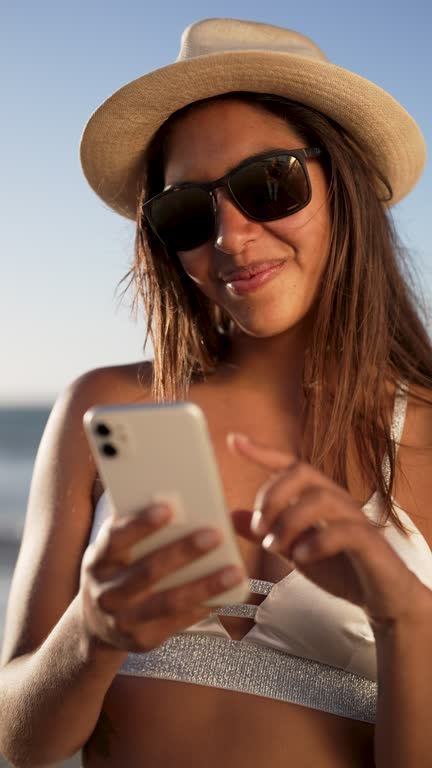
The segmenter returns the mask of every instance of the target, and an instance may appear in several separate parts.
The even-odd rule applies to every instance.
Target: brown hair
[[[307,398],[305,432],[312,435],[311,452],[307,459],[343,487],[347,489],[347,456],[349,435],[353,432],[362,475],[369,487],[376,487],[382,498],[383,524],[390,518],[401,531],[405,531],[392,503],[396,450],[390,434],[387,412],[389,385],[396,386],[400,380],[432,390],[432,346],[426,330],[426,304],[424,300],[420,315],[418,291],[408,268],[407,255],[399,244],[392,220],[382,203],[391,199],[391,189],[374,164],[352,137],[337,124],[317,111],[276,96],[248,93],[230,93],[217,98],[232,98],[244,100],[285,119],[308,145],[324,147],[327,162],[332,228],[329,256],[322,280],[304,376],[304,387]],[[189,106],[174,114],[156,134],[148,152],[138,215],[134,265],[125,278],[135,284],[134,309],[142,299],[147,319],[146,342],[150,335],[154,347],[153,394],[156,401],[185,398],[191,381],[212,374],[229,350],[229,318],[196,288],[184,271],[176,254],[167,254],[162,245],[141,219],[141,204],[164,188],[164,151],[172,126],[186,112],[214,99],[208,99]],[[390,478],[388,487],[382,473],[382,458],[385,451],[389,458]],[[330,387],[330,360],[337,365],[337,386]],[[388,191],[386,200],[378,198],[377,184]],[[418,401],[432,403],[410,391]]]

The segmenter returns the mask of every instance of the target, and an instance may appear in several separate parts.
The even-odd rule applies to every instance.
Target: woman
[[[179,62],[125,86],[94,113],[83,135],[82,160],[85,174],[102,199],[121,214],[137,219],[136,258],[131,277],[145,306],[155,351],[154,362],[92,371],[75,381],[54,407],[37,458],[23,542],[12,587],[3,654],[0,747],[15,765],[35,766],[60,759],[83,747],[84,766],[209,766],[294,765],[299,768],[425,767],[430,764],[430,710],[432,703],[432,518],[430,494],[432,349],[398,261],[397,246],[385,208],[405,196],[419,178],[426,154],[419,128],[399,104],[373,84],[330,64],[311,40],[290,31],[243,21],[212,19],[193,25],[184,34]],[[170,507],[150,507],[122,521],[113,521],[82,431],[82,415],[93,403],[148,402],[185,397],[201,407],[206,417],[251,590],[249,603],[212,614],[201,603],[243,576],[231,568],[173,590],[152,594],[154,582],[218,544],[217,530],[206,528],[131,565],[127,561],[129,546],[169,522]]]

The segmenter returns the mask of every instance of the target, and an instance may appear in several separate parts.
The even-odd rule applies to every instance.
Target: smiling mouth
[[[277,276],[286,264],[286,260],[283,261],[263,263],[239,270],[231,274],[229,278],[224,281],[230,293],[237,295],[241,295],[253,292]]]
[[[239,267],[221,274],[221,279],[226,283],[231,283],[235,281],[250,279],[256,275],[267,271],[284,263],[286,259],[281,259],[275,260],[271,260],[253,263]]]

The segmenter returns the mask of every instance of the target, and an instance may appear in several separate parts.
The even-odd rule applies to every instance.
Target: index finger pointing
[[[264,446],[251,439],[245,435],[238,433],[229,433],[227,436],[227,443],[230,448],[243,456],[247,459],[257,464],[266,469],[277,472],[288,468],[297,463],[300,459],[293,453],[284,452]]]

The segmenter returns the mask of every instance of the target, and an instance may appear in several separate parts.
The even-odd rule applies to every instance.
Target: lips
[[[248,268],[240,270],[240,276],[235,279],[232,272],[228,280],[225,281],[226,288],[231,295],[241,296],[250,295],[275,278],[286,267],[286,260],[279,261],[265,262],[253,265],[253,270],[250,264]],[[239,275],[239,269],[234,274]]]
[[[286,260],[282,259],[279,259],[277,260],[272,260],[257,262],[233,269],[233,270],[226,271],[221,274],[221,279],[226,283],[230,283],[235,281],[248,280],[261,273],[267,272],[280,265]]]

